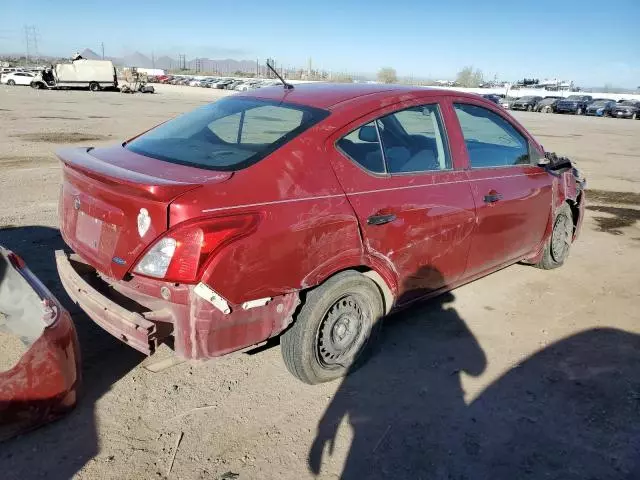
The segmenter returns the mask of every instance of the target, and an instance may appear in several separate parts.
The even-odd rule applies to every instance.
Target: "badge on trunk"
[[[146,234],[149,228],[151,223],[151,219],[148,212],[146,208],[141,208],[137,218],[137,225],[139,234],[141,238]]]

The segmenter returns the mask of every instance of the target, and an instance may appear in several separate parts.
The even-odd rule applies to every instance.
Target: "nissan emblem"
[[[79,210],[81,205],[81,203],[79,197],[75,197],[74,200],[73,205],[75,210]]]

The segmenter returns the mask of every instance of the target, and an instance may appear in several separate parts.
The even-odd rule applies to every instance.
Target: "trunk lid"
[[[63,180],[59,203],[60,230],[65,241],[71,248],[99,271],[112,278],[120,279],[130,270],[141,253],[159,236],[167,230],[170,203],[181,195],[206,183],[219,183],[231,178],[231,173],[217,172],[169,163],[139,155],[120,146],[95,149],[88,148],[64,149],[57,153],[63,164]]]

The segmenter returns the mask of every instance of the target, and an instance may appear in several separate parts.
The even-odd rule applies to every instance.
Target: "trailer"
[[[43,89],[74,88],[88,88],[92,91],[98,91],[107,88],[116,88],[118,85],[116,69],[111,61],[107,60],[92,60],[80,58],[74,60],[69,63],[62,63],[43,70],[34,79],[31,83],[32,88]]]

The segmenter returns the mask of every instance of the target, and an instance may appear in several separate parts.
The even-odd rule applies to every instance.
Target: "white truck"
[[[91,60],[82,58],[74,60],[69,63],[63,63],[55,65],[55,67],[46,69],[39,73],[31,83],[31,87],[39,89],[48,89],[81,87],[88,88],[92,91],[98,91],[105,88],[116,88],[118,85],[116,69],[111,61],[107,60]]]

